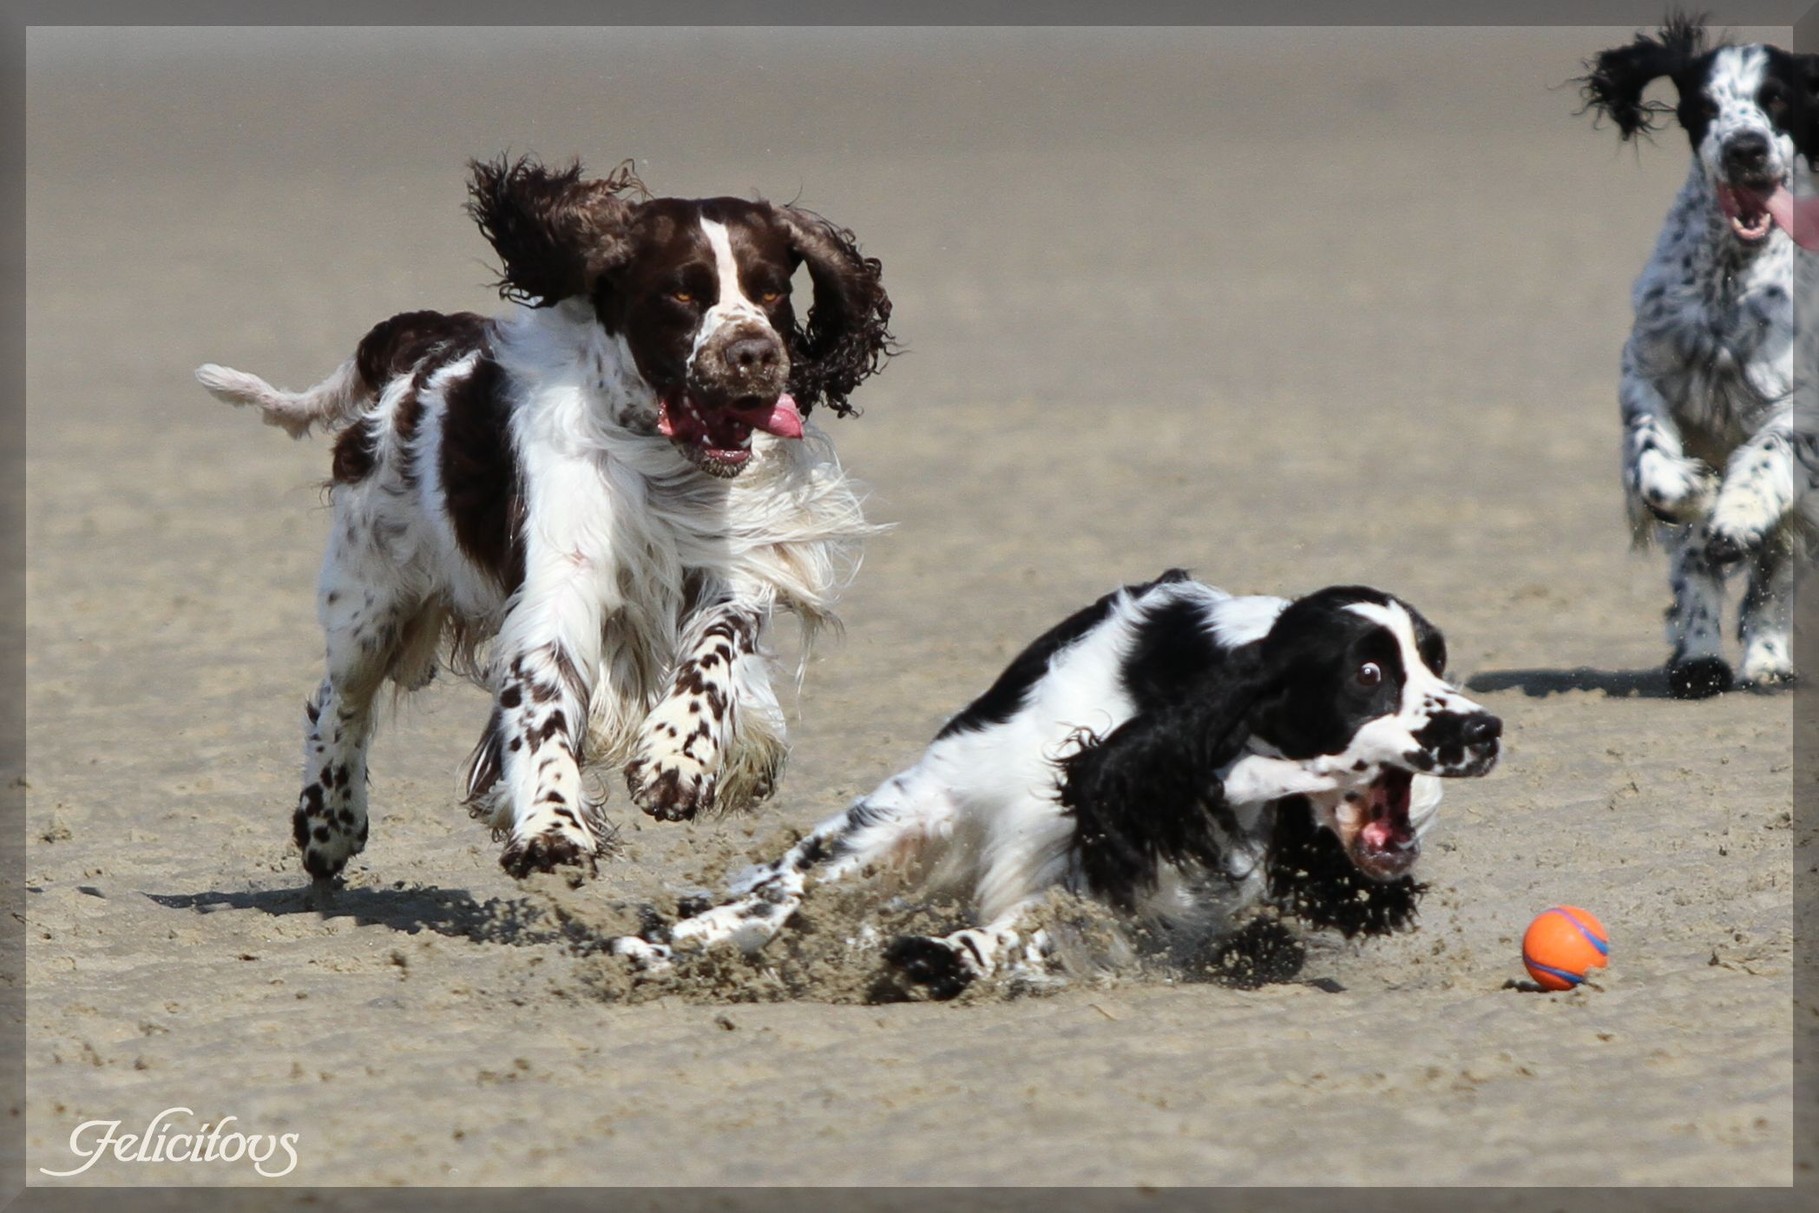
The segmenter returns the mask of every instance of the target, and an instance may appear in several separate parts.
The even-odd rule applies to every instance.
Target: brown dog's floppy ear
[[[523,156],[514,161],[501,156],[493,161],[470,161],[469,198],[465,208],[500,257],[502,269],[497,285],[503,297],[541,307],[590,293],[599,275],[625,259],[627,226],[634,206],[620,195],[645,192],[627,160],[605,179],[583,180],[579,161],[554,170]]]
[[[807,266],[814,289],[814,302],[804,322],[790,336],[791,375],[790,389],[803,413],[822,402],[844,417],[854,411],[847,397],[861,381],[880,370],[885,359],[897,351],[889,331],[891,302],[881,283],[881,262],[860,255],[852,232],[799,207],[778,207],[776,212],[789,234],[793,254]]]
[[[1579,79],[1583,104],[1579,113],[1591,108],[1611,118],[1617,125],[1623,140],[1656,129],[1656,115],[1673,112],[1673,107],[1657,102],[1644,102],[1642,95],[1649,83],[1663,75],[1673,75],[1703,52],[1705,42],[1704,17],[1677,14],[1670,16],[1655,38],[1639,33],[1629,45],[1606,50],[1584,64],[1589,74]]]

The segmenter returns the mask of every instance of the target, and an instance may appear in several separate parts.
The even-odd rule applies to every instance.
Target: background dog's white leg
[[[1731,689],[1732,673],[1722,654],[1721,620],[1724,598],[1724,569],[1711,561],[1698,528],[1686,527],[1675,530],[1669,537],[1670,583],[1675,598],[1667,614],[1667,640],[1673,647],[1668,666],[1669,684],[1676,697],[1701,698]]]
[[[1788,681],[1795,676],[1792,651],[1795,580],[1795,555],[1780,543],[1773,540],[1759,548],[1754,555],[1749,580],[1740,611],[1739,635],[1744,649],[1739,672],[1744,679],[1759,686]]]

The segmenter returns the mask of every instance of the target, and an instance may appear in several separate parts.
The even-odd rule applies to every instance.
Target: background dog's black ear
[[[822,402],[844,417],[853,411],[847,397],[861,381],[880,370],[885,359],[897,351],[888,328],[893,306],[882,285],[880,260],[861,256],[852,232],[799,207],[778,207],[777,214],[789,234],[792,249],[800,263],[806,263],[814,289],[814,302],[804,321],[790,336],[792,367],[790,389],[803,413]]]
[[[591,292],[598,277],[628,256],[626,230],[634,205],[620,195],[645,192],[627,160],[604,179],[584,180],[579,162],[552,169],[523,156],[513,161],[503,157],[490,161],[470,161],[469,197],[465,208],[499,256],[502,269],[496,285],[503,297],[542,307]]]
[[[1412,924],[1425,886],[1408,876],[1381,883],[1364,875],[1348,857],[1337,835],[1315,822],[1312,807],[1304,797],[1291,797],[1277,803],[1265,868],[1270,900],[1286,913],[1315,926],[1337,929],[1345,936],[1385,934]]]
[[[1584,64],[1589,73],[1579,79],[1584,109],[1594,109],[1615,121],[1623,140],[1656,129],[1657,116],[1674,112],[1674,106],[1642,100],[1645,89],[1656,78],[1673,75],[1703,52],[1705,40],[1704,15],[1675,14],[1671,15],[1655,37],[1639,34],[1630,44],[1605,51]]]
[[[1792,56],[1797,97],[1793,98],[1794,113],[1790,129],[1797,151],[1807,158],[1810,166],[1819,170],[1819,54],[1801,54]]]
[[[1077,819],[1072,847],[1083,872],[1097,893],[1121,909],[1131,909],[1138,894],[1154,886],[1159,863],[1198,863],[1216,870],[1222,858],[1214,823],[1236,828],[1216,771],[1239,756],[1249,735],[1252,712],[1269,685],[1258,666],[1248,660],[1221,674],[1218,690],[1198,700],[1133,717],[1102,739],[1089,739],[1080,750],[1061,758],[1060,804]]]

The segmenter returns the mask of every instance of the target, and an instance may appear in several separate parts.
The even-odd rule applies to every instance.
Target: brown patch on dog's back
[[[331,481],[340,484],[353,484],[365,479],[376,465],[377,425],[370,416],[366,416],[340,433],[334,445],[331,466]]]
[[[356,368],[364,383],[379,392],[393,379],[418,367],[428,358],[443,363],[471,350],[485,348],[487,318],[471,312],[447,314],[431,311],[400,313],[374,326],[359,343],[355,356]]]
[[[510,433],[505,374],[497,363],[483,356],[471,375],[446,387],[440,460],[443,494],[457,541],[466,557],[488,572],[508,592],[524,580],[524,557],[521,536],[525,505]]]
[[[391,421],[401,444],[407,449],[423,416],[421,389],[436,369],[472,351],[486,349],[487,318],[474,313],[445,314],[432,311],[401,313],[377,324],[361,339],[354,356],[357,374],[376,396],[397,377],[412,373],[411,388],[398,401]],[[331,481],[337,484],[356,484],[371,475],[379,460],[380,430],[374,418],[365,415],[341,432],[333,447]],[[407,461],[401,472],[407,484],[415,484],[417,470]]]

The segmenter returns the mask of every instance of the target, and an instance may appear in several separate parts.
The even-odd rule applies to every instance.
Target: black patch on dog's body
[[[978,730],[1006,722],[1022,707],[1031,688],[1045,675],[1054,657],[1104,622],[1121,595],[1140,596],[1157,586],[1187,580],[1189,575],[1182,569],[1171,569],[1152,581],[1134,585],[1107,594],[1055,625],[1019,653],[986,691],[946,723],[936,735],[937,740],[965,730]]]

